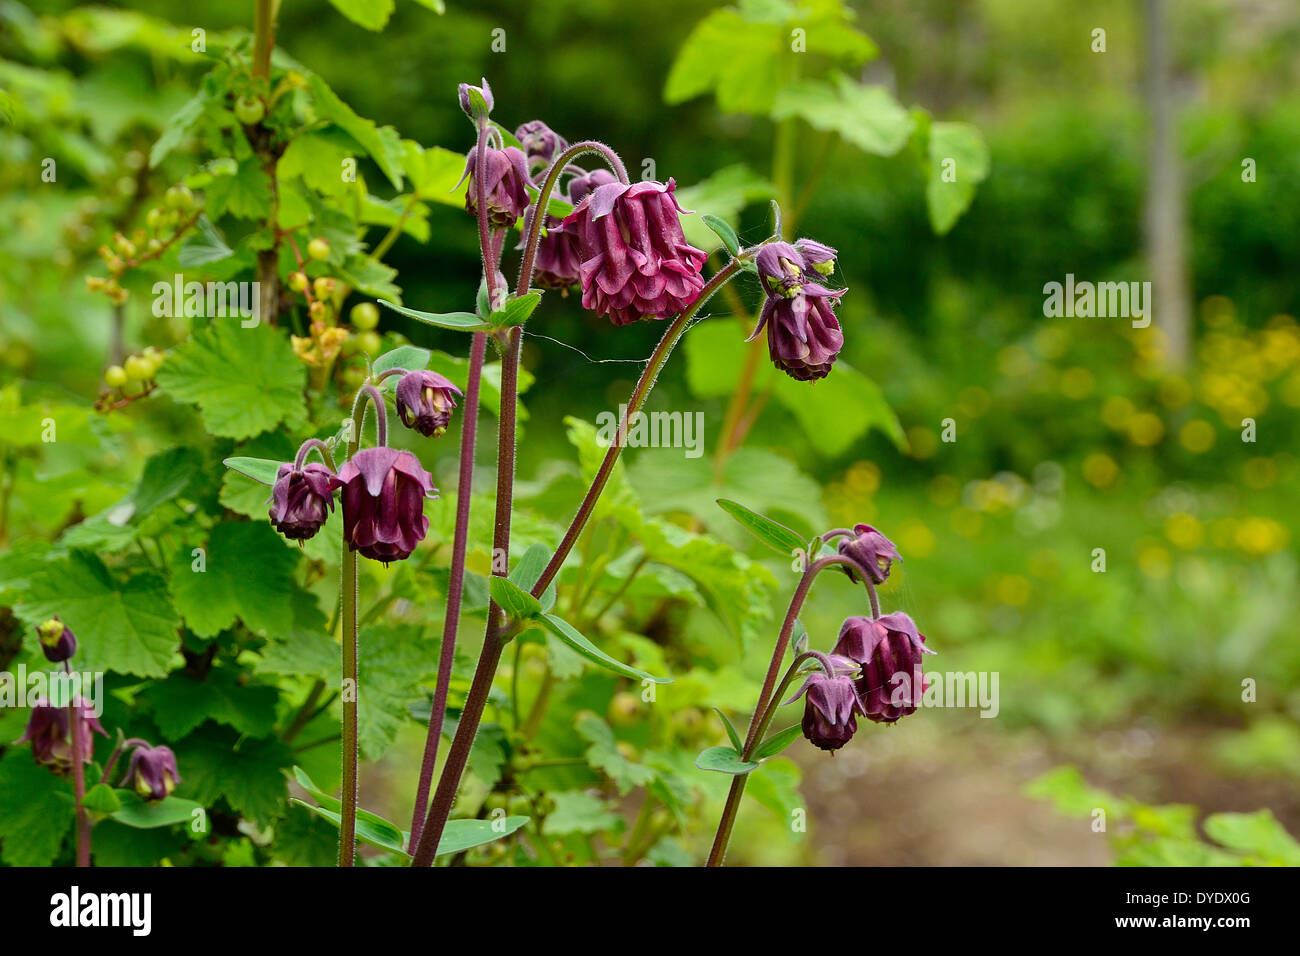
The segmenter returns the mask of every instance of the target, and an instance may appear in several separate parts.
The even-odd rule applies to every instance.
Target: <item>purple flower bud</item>
[[[840,748],[851,739],[857,729],[856,714],[865,713],[856,693],[851,673],[857,670],[856,662],[834,655],[830,655],[836,674],[833,678],[820,669],[809,675],[798,692],[784,703],[791,703],[801,695],[805,695],[805,710],[801,727],[806,738],[818,748],[832,752]]]
[[[36,762],[48,766],[57,773],[65,773],[72,767],[72,748],[69,730],[69,708],[52,704],[43,697],[34,702],[24,734],[14,744],[30,742]],[[87,764],[93,760],[93,731],[108,736],[93,713],[91,706],[78,696],[72,704],[79,709],[78,727],[82,760]]]
[[[360,450],[341,467],[339,477],[343,483],[342,497],[345,539],[350,548],[371,559],[384,562],[405,559],[426,535],[429,521],[422,511],[425,497],[438,497],[431,478],[414,455],[407,451],[381,446]]]
[[[477,121],[486,119],[494,107],[494,99],[488,81],[483,77],[480,88],[469,84],[460,84],[458,88],[459,101],[462,109],[471,119]]]
[[[528,207],[529,201],[526,185],[530,180],[524,154],[514,146],[501,149],[488,149],[485,158],[485,192],[490,224],[495,228],[511,228]],[[465,209],[472,215],[477,215],[478,190],[476,185],[477,145],[469,154],[462,179],[468,178]]]
[[[890,723],[915,712],[927,687],[921,664],[923,655],[935,653],[924,646],[925,636],[919,634],[913,620],[905,613],[897,612],[879,618],[853,617],[845,621],[833,653],[854,660],[863,667],[855,685],[865,714],[873,722]]]
[[[334,505],[334,492],[343,482],[323,464],[313,462],[307,464],[298,472],[290,462],[280,465],[270,501],[269,518],[274,528],[288,539],[303,540],[312,538],[322,527]]]
[[[548,127],[543,121],[535,120],[522,124],[515,132],[515,136],[520,142],[530,171],[539,178],[551,165],[556,157],[568,147],[567,141]]]
[[[767,295],[759,322],[749,339],[753,340],[766,326],[768,334],[769,355],[774,365],[796,380],[806,381],[824,378],[828,374],[843,344],[843,335],[832,307],[845,290],[829,290],[815,283],[805,282],[793,296]]]
[[[68,660],[76,653],[77,641],[72,631],[62,623],[57,615],[37,626],[37,634],[44,654],[49,662],[58,663]]]
[[[579,243],[584,307],[609,316],[615,325],[625,325],[643,319],[664,319],[685,309],[697,299],[704,283],[700,275],[707,254],[686,242],[678,216],[682,211],[673,194],[676,185],[671,179],[666,185],[659,182],[613,183],[597,186],[564,221],[563,228],[575,230]]]
[[[121,785],[132,789],[147,801],[159,801],[170,795],[181,780],[173,751],[165,746],[154,747],[146,744],[137,747],[132,753],[127,770]]]
[[[893,543],[874,527],[864,524],[857,524],[854,528],[854,537],[841,538],[838,548],[838,553],[850,558],[866,571],[873,583],[881,585],[888,577],[893,560],[901,560],[901,556],[896,549]],[[846,567],[846,571],[853,580],[859,580],[858,576],[851,570]]]
[[[803,273],[803,258],[793,245],[783,242],[774,242],[762,246],[754,259],[762,285],[767,295],[785,298],[792,298],[801,292],[805,279]]]
[[[420,370],[409,372],[401,377],[396,388],[396,408],[403,423],[426,437],[440,437],[444,434],[453,410],[456,406],[455,396],[462,395],[462,391],[442,375],[430,371]]]
[[[797,240],[794,247],[802,257],[805,268],[816,272],[823,276],[829,276],[833,273],[837,256],[836,250],[819,242],[805,238]]]
[[[567,195],[570,203],[576,207],[584,198],[599,187],[617,183],[617,178],[607,169],[597,169],[590,172],[583,172],[569,180],[567,187]],[[573,170],[578,167],[568,167]]]

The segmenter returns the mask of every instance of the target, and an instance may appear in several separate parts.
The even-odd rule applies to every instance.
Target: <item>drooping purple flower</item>
[[[69,707],[52,705],[43,697],[34,702],[24,734],[14,744],[30,742],[36,762],[48,766],[57,773],[65,773],[72,767],[72,744],[69,729]],[[77,722],[82,760],[87,764],[93,760],[93,731],[108,737],[89,704],[79,697],[75,697],[72,706],[78,708]]]
[[[381,446],[360,450],[341,467],[339,477],[343,483],[342,498],[345,538],[350,548],[371,559],[384,562],[406,559],[426,534],[429,522],[423,511],[424,497],[438,497],[431,478],[415,456],[408,451]]]
[[[834,306],[845,290],[830,290],[813,282],[803,282],[792,296],[770,294],[766,296],[759,322],[749,339],[753,339],[766,327],[768,335],[769,355],[774,365],[796,380],[806,381],[824,378],[830,371],[843,343],[843,337],[838,320],[834,313]]]
[[[530,172],[539,179],[544,172],[550,167],[556,156],[568,147],[567,141],[540,120],[533,120],[519,126],[515,132],[515,137],[521,144]]]
[[[680,223],[681,208],[673,195],[675,184],[671,179],[667,184],[646,181],[633,184],[612,183],[597,186],[563,222],[563,229],[573,228],[578,238],[581,261],[582,306],[609,317],[615,325],[625,325],[644,319],[664,319],[683,310],[697,299],[704,284],[700,274],[707,254],[686,242]]]
[[[854,617],[845,620],[833,652],[861,664],[861,674],[854,683],[865,714],[873,722],[890,723],[915,712],[928,685],[922,669],[923,655],[935,653],[924,646],[925,639],[907,613],[895,612],[878,618]]]
[[[526,185],[530,181],[526,159],[522,151],[514,147],[500,149],[488,148],[485,158],[485,195],[490,225],[495,228],[511,228],[529,205],[529,198]],[[477,215],[478,190],[476,183],[477,146],[470,150],[462,179],[468,178],[466,209],[472,215]]]
[[[542,288],[558,289],[567,295],[567,290],[581,281],[581,256],[578,235],[573,227],[565,228],[560,217],[547,216],[545,232],[539,240],[533,274],[533,284]],[[567,187],[568,201],[576,207],[592,190],[600,186],[616,182],[616,178],[607,170],[599,169],[591,172],[584,172],[570,180]],[[525,215],[529,218],[536,213],[536,206],[532,206]],[[526,219],[525,235],[529,224]]]
[[[147,801],[159,801],[170,795],[181,781],[174,753],[170,748],[161,745],[156,747],[145,744],[137,747],[132,753],[127,770],[121,785],[132,789]]]
[[[809,675],[798,692],[783,703],[790,703],[805,694],[805,709],[802,721],[802,729],[806,738],[818,748],[832,752],[839,749],[852,738],[857,728],[856,715],[864,712],[856,691],[851,673],[857,670],[857,662],[831,654],[830,659],[836,672],[833,678],[820,669]]]
[[[314,462],[306,464],[299,472],[291,462],[280,465],[273,487],[269,517],[273,527],[287,538],[294,540],[310,539],[321,529],[334,505],[334,491],[342,485],[340,479],[323,464]]]
[[[53,663],[60,663],[73,657],[77,648],[77,640],[73,633],[56,615],[38,626],[37,631],[42,650],[47,660]]]
[[[823,276],[829,276],[833,273],[837,256],[837,250],[811,239],[801,238],[795,242],[794,248],[801,256],[805,268],[813,271]]]
[[[794,246],[784,242],[774,242],[762,245],[755,258],[755,263],[763,288],[768,295],[791,299],[800,292],[805,281],[803,258]]]
[[[461,390],[445,377],[432,371],[416,370],[403,375],[396,388],[396,408],[403,423],[426,437],[441,437],[456,406],[455,396],[463,395]]]
[[[892,542],[873,526],[858,523],[854,528],[854,536],[840,539],[837,553],[850,558],[866,571],[873,583],[881,585],[888,577],[893,560],[901,560],[901,556]],[[853,580],[858,580],[857,575],[846,567],[846,571]]]

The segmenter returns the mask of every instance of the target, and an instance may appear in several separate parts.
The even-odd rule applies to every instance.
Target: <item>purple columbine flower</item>
[[[530,172],[539,179],[551,165],[556,157],[568,147],[568,142],[539,119],[522,124],[515,132],[515,137],[521,144]]]
[[[396,407],[403,424],[427,437],[440,437],[444,434],[452,413],[456,406],[455,396],[463,395],[461,390],[445,377],[432,371],[418,370],[409,372],[402,376],[396,388]]]
[[[644,319],[664,319],[681,311],[696,301],[704,284],[700,274],[707,254],[686,242],[679,219],[681,208],[673,195],[675,184],[671,179],[666,185],[659,182],[613,183],[597,186],[564,221],[563,228],[574,230],[578,238],[581,261],[582,306],[608,316],[615,325],[626,325]]]
[[[843,336],[833,308],[845,290],[830,290],[818,284],[804,281],[792,295],[770,294],[766,297],[758,325],[747,341],[751,341],[766,327],[768,335],[769,354],[774,365],[796,380],[807,381],[824,378],[830,371],[843,344]]]
[[[159,801],[170,795],[181,781],[173,751],[169,747],[143,744],[137,747],[132,753],[127,770],[121,785],[132,789],[147,801]]]
[[[64,774],[72,767],[72,748],[69,730],[69,707],[52,705],[43,697],[34,702],[24,734],[14,744],[30,742],[36,762],[48,766],[57,773]],[[78,728],[83,764],[93,760],[93,731],[108,736],[88,704],[78,696],[73,702],[73,706],[79,708]]]
[[[526,185],[530,181],[526,159],[522,151],[514,147],[500,149],[488,149],[485,159],[485,193],[490,225],[495,228],[511,228],[528,207],[529,201]],[[468,178],[465,209],[476,217],[478,192],[476,182],[477,146],[470,151],[462,179]]]
[[[925,637],[919,633],[915,624],[906,613],[896,612],[878,618],[854,617],[845,620],[833,652],[861,664],[861,674],[854,683],[865,714],[873,722],[890,723],[915,712],[928,685],[922,670],[923,655],[935,653],[924,646]]]
[[[577,232],[572,227],[564,228],[559,217],[547,216],[545,234],[539,240],[532,283],[541,288],[559,289],[565,295],[568,289],[580,283],[581,255]],[[601,168],[590,173],[584,172],[570,180],[567,187],[568,201],[576,207],[592,191],[598,187],[617,182],[613,174]],[[536,213],[536,206],[530,207],[526,215],[530,217]]]
[[[762,246],[755,257],[755,264],[765,292],[770,296],[785,298],[793,298],[801,291],[805,281],[804,272],[804,260],[801,254],[794,246],[784,242],[772,242]]]
[[[836,673],[833,677],[820,670],[809,675],[798,692],[784,703],[790,703],[805,694],[805,709],[801,727],[806,738],[818,748],[832,752],[839,749],[851,739],[857,729],[856,714],[865,714],[855,689],[852,673],[857,670],[856,662],[847,658],[832,654],[830,659]]]
[[[386,563],[407,558],[426,534],[429,522],[422,509],[425,497],[438,497],[431,478],[414,455],[407,451],[381,446],[360,450],[341,467],[339,476],[343,483],[342,498],[345,538],[350,548],[369,558]]]
[[[902,560],[893,543],[879,531],[870,525],[858,524],[854,526],[854,536],[840,539],[838,547],[838,554],[851,558],[859,566],[865,570],[875,584],[882,584],[888,577],[893,560]],[[859,580],[855,573],[846,567],[846,571],[853,580]]]
[[[796,241],[794,245],[795,250],[801,255],[805,268],[828,277],[834,272],[837,255],[837,250],[813,240],[804,238]]]
[[[77,649],[77,640],[73,632],[56,616],[37,626],[38,638],[45,656],[51,663],[61,663],[73,657]]]
[[[279,466],[270,501],[269,518],[274,528],[288,539],[303,540],[312,538],[322,527],[334,505],[334,491],[343,484],[340,479],[323,464],[314,462],[305,464],[300,472],[289,462]]]

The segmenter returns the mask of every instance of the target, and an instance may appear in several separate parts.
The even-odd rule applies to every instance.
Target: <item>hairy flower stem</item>
[[[806,568],[793,595],[773,652],[772,658],[753,713],[741,755],[743,760],[749,760],[779,703],[779,692],[774,696],[778,674],[793,632],[794,625],[817,575],[828,567],[838,564],[858,569],[857,563],[843,555],[831,555],[816,560]],[[734,777],[707,862],[707,867],[718,867],[722,864],[749,774],[739,774]],[[769,715],[769,703],[773,704]]]
[[[71,739],[76,827],[76,867],[85,868],[90,867],[91,849],[91,822],[83,804],[86,792],[84,758],[80,728],[81,718],[81,709],[78,705],[77,697],[73,697],[68,705],[69,728]],[[65,659],[64,664],[65,672],[71,674],[70,666]]]
[[[358,585],[356,552],[350,547],[344,534],[341,544],[342,658],[342,676],[341,689],[343,716],[342,733],[343,773],[338,866],[352,867],[355,855],[355,836],[358,795],[358,626],[357,619]],[[368,400],[375,407],[377,444],[387,444],[387,420],[383,397],[373,385],[366,384],[358,390],[353,406],[347,458],[351,458],[359,449]]]
[[[480,386],[487,341],[486,332],[477,332],[473,334],[462,422],[456,516],[450,573],[438,672],[413,812],[409,850],[414,856],[423,829],[446,710],[463,595],[464,569],[467,549]],[[489,303],[495,303],[497,270],[501,244],[490,228],[486,196],[486,163],[488,124],[486,119],[479,121],[475,176],[477,219],[482,265]]]
[[[671,352],[708,299],[741,270],[743,261],[754,250],[747,250],[716,273],[704,286],[695,302],[672,321],[652,354],[625,407],[622,421],[588,490],[561,542],[532,591],[534,596],[540,597],[558,573],[564,561],[579,539],[626,443],[631,419],[644,404]]]
[[[460,467],[457,491],[457,510],[445,617],[438,672],[412,821],[410,851],[414,853],[425,818],[445,715],[461,609],[467,545],[481,375],[486,349],[486,332],[475,332],[473,338],[461,428]]]

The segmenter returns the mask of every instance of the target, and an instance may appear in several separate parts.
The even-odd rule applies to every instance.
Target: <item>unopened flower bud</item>
[[[126,774],[122,782],[122,786],[132,789],[146,801],[159,801],[170,795],[181,780],[173,751],[165,746],[152,746],[145,744],[136,747],[131,756]]]
[[[468,84],[460,84],[458,88],[459,99],[462,110],[474,121],[486,120],[494,107],[494,100],[487,79],[483,78],[479,87]]]
[[[901,556],[892,542],[874,527],[864,524],[857,524],[854,528],[854,536],[841,539],[838,549],[839,554],[850,558],[867,573],[874,584],[882,584],[888,577],[893,560],[901,560]],[[857,575],[845,566],[846,571],[853,580],[858,580]]]
[[[39,625],[37,631],[44,655],[50,662],[60,663],[69,659],[76,653],[77,641],[72,631],[56,616]]]
[[[426,437],[441,437],[456,406],[455,396],[462,395],[460,389],[442,375],[426,370],[410,371],[400,379],[396,389],[395,400],[398,413],[403,423]]]

